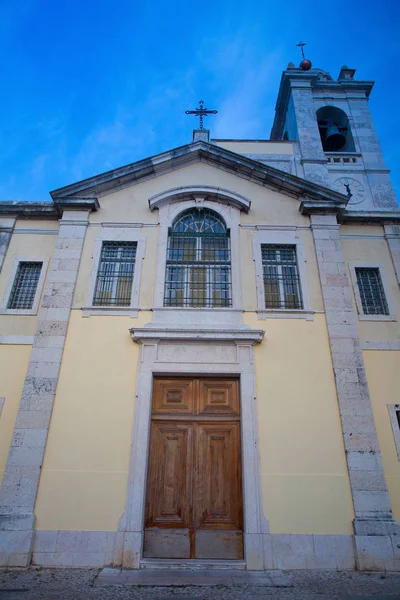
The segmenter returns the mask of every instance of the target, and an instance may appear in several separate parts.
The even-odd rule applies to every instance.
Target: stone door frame
[[[143,555],[143,545],[149,440],[151,419],[153,375],[174,376],[183,375],[198,376],[238,376],[240,383],[242,467],[243,473],[244,545],[244,558],[248,570],[264,570],[263,533],[269,533],[268,524],[264,516],[262,507],[255,369],[254,356],[254,345],[262,340],[265,331],[247,329],[242,326],[236,329],[184,329],[176,330],[150,327],[131,330],[132,339],[141,344],[138,369],[126,507],[119,524],[119,532],[123,533],[123,548],[116,549],[116,553],[122,552],[122,565],[127,568],[139,568]]]

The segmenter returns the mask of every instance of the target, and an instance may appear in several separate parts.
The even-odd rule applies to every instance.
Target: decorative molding
[[[173,329],[168,327],[164,328],[160,327],[154,327],[150,326],[142,328],[131,328],[130,331],[132,339],[137,342],[143,343],[147,341],[159,341],[163,340],[174,341],[204,341],[209,342],[216,341],[255,344],[260,343],[264,337],[265,331],[241,328],[179,328]]]
[[[290,319],[294,315],[301,315],[301,318],[305,318],[312,319],[312,311],[310,301],[306,272],[306,262],[303,242],[297,235],[295,230],[269,230],[265,229],[259,231],[257,235],[253,238],[253,260],[255,261],[257,298],[258,312],[261,318],[265,318],[270,315],[276,317],[282,314],[282,319],[286,313]],[[290,310],[286,309],[276,310],[265,309],[264,282],[261,247],[262,244],[288,244],[296,247],[297,264],[299,273],[300,284],[303,306],[303,310]]]
[[[16,335],[1,335],[0,338],[0,344],[3,345],[32,345],[34,340],[34,336]]]
[[[395,351],[400,351],[400,341],[361,341],[361,350],[374,350]]]
[[[317,311],[312,310],[292,309],[265,309],[261,310],[257,310],[258,319],[263,320],[271,318],[276,319],[276,318],[283,319],[305,319],[311,321],[313,320],[313,316]]]
[[[394,302],[390,291],[390,287],[388,284],[383,263],[361,262],[348,262],[348,265],[357,309],[359,321],[395,321],[397,320]],[[379,269],[383,289],[389,310],[389,315],[374,315],[364,314],[364,313],[355,270],[357,268],[374,268]]]
[[[30,235],[58,235],[59,231],[59,229],[51,229],[29,228],[16,228],[13,233],[19,235],[29,234]]]
[[[5,290],[0,307],[0,315],[36,315],[38,311],[40,301],[47,272],[49,261],[49,257],[18,257],[14,259],[13,264]],[[42,264],[41,270],[32,306],[30,309],[9,309],[7,306],[20,262],[41,262]]]
[[[393,432],[394,440],[397,452],[398,458],[400,462],[400,423],[398,418],[398,414],[400,414],[400,404],[389,404],[388,407],[389,414]]]
[[[132,338],[141,344],[137,381],[135,408],[126,508],[120,520],[119,530],[124,533],[123,567],[139,569],[142,556],[146,492],[146,481],[151,409],[153,373],[167,373],[171,376],[198,374],[206,376],[219,375],[240,377],[242,457],[243,477],[245,558],[249,570],[262,570],[264,566],[264,534],[269,533],[268,523],[264,517],[261,498],[261,481],[259,451],[254,350],[253,346],[262,340],[264,331],[246,329],[243,325],[235,329],[188,329],[174,330],[151,327],[130,330]]]
[[[158,208],[165,205],[186,200],[192,200],[199,196],[210,201],[213,201],[232,206],[247,213],[250,209],[251,201],[242,195],[228,189],[207,185],[197,185],[195,186],[182,186],[169,189],[159,193],[149,198],[149,206],[151,210]]]
[[[296,199],[306,196],[318,201],[332,203],[333,205],[347,203],[348,197],[336,192],[330,188],[279,170],[270,166],[251,159],[211,143],[200,142],[193,143],[177,148],[73,184],[50,193],[54,201],[62,207],[62,201],[69,202],[69,208],[73,208],[73,203],[76,198],[77,203],[85,201],[92,201],[91,210],[95,210],[99,207],[93,204],[98,196],[109,193],[116,188],[121,189],[197,162],[203,162],[265,187],[283,192]]]
[[[86,296],[85,305],[82,309],[84,317],[95,315],[121,315],[137,317],[138,312],[140,285],[143,261],[145,253],[146,238],[142,236],[140,228],[132,227],[104,227],[95,239],[92,254],[92,262]],[[131,295],[130,305],[125,307],[109,306],[93,306],[93,299],[97,277],[102,246],[104,241],[118,241],[137,242],[133,281]]]
[[[231,255],[232,299],[232,308],[241,309],[242,303],[241,268],[240,238],[239,234],[240,212],[238,208],[207,200],[201,200],[201,206],[212,210],[220,215],[224,221],[230,233]],[[154,305],[157,309],[163,307],[164,301],[164,294],[168,237],[169,229],[179,214],[185,210],[200,205],[195,199],[190,199],[174,204],[164,204],[159,207],[159,219],[160,227],[158,243],[157,265],[154,301]]]

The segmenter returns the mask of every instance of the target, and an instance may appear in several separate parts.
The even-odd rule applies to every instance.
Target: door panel
[[[239,416],[239,405],[238,380],[219,380],[211,379],[199,379],[198,411],[200,415],[205,414],[213,414],[218,415],[222,414]]]
[[[230,559],[243,557],[243,519],[241,477],[239,405],[237,380],[211,379],[173,379],[159,378],[154,380],[153,414],[150,441],[144,550],[144,557],[173,558],[211,558]]]
[[[154,380],[153,395],[153,414],[168,414],[170,415],[175,413],[192,415],[194,411],[193,379],[170,379],[158,378]]]
[[[194,519],[197,527],[206,528],[212,528],[218,524],[227,529],[237,529],[241,526],[240,517],[240,508],[238,504],[238,493],[240,473],[236,467],[239,446],[238,433],[238,423],[220,422],[222,423],[202,423],[197,425],[196,430],[195,458],[196,470],[196,481],[195,485],[196,493],[194,500],[195,512]]]
[[[147,494],[147,511],[146,526],[189,527],[189,502],[191,498],[192,456],[192,425],[183,423],[177,424],[173,423],[153,422],[151,432],[151,442]]]

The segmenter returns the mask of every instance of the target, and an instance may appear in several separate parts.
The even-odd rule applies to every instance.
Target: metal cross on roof
[[[200,122],[199,129],[203,129],[203,118],[204,116],[208,116],[210,114],[217,114],[218,110],[208,110],[207,108],[203,108],[204,101],[203,103],[202,99],[199,103],[200,107],[194,110],[187,110],[186,109],[185,114],[192,114],[196,116],[199,116],[200,120]]]
[[[300,42],[295,46],[300,47],[302,55],[302,58],[305,59],[304,49],[305,48],[303,47],[307,45],[308,44]]]

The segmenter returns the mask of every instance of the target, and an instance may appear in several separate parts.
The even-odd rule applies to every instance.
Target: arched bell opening
[[[324,152],[355,152],[355,147],[348,118],[345,112],[336,107],[330,106],[321,107],[317,112],[317,120],[323,148]]]

